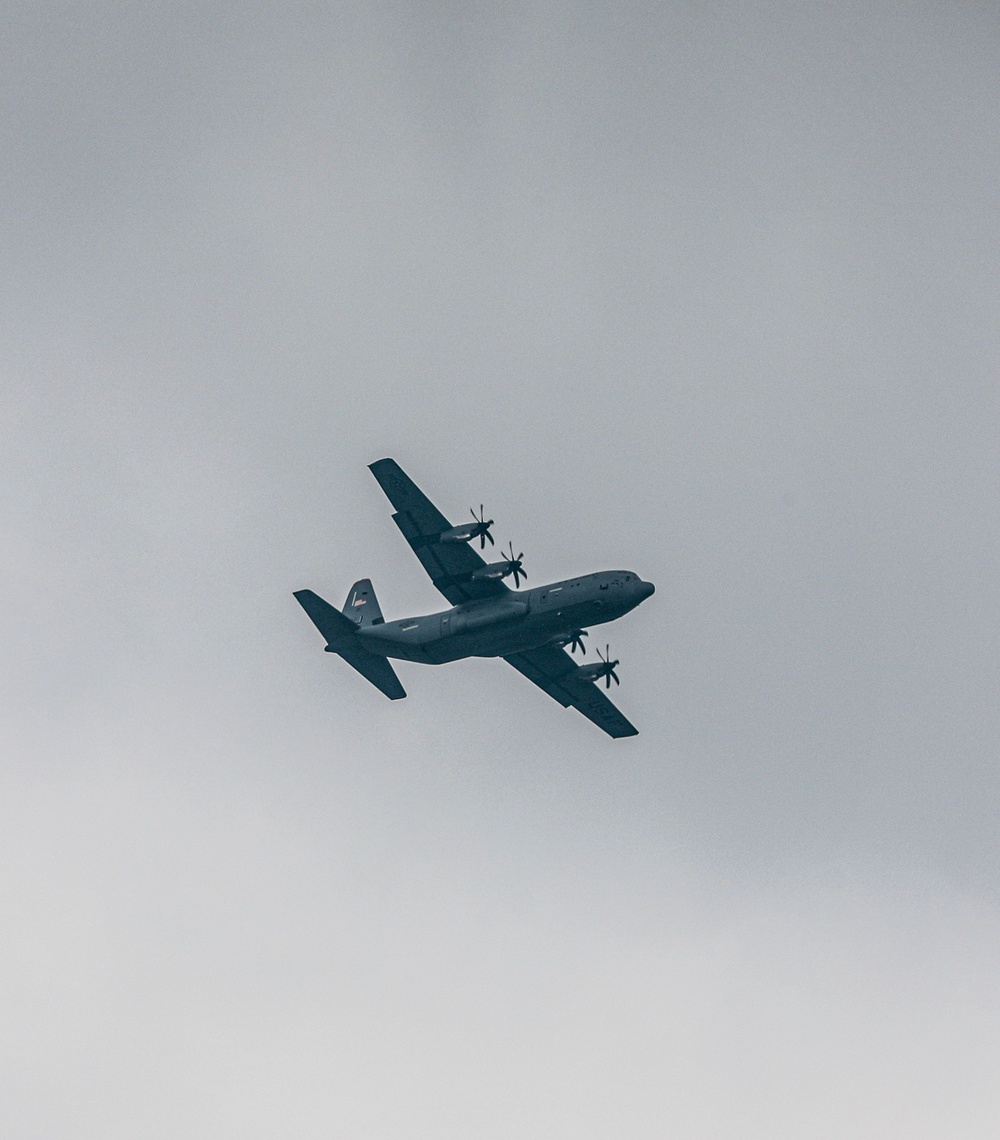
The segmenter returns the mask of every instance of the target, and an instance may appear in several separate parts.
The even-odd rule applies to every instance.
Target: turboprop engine
[[[470,507],[470,512],[476,521],[472,523],[455,526],[441,533],[438,540],[443,543],[449,543],[468,542],[479,537],[481,549],[484,549],[487,539],[492,546],[496,543],[489,531],[495,520],[485,520],[484,508],[481,504],[479,516]]]
[[[582,680],[597,682],[603,677],[605,681],[606,688],[610,689],[612,678],[616,685],[621,683],[614,669],[621,663],[616,658],[613,662],[610,658],[609,646],[606,646],[606,654],[602,655],[598,647],[597,652],[601,659],[600,663],[578,666],[576,670],[576,676]]]
[[[583,643],[582,639],[588,636],[588,631],[581,629],[572,630],[568,636],[561,637],[555,641],[555,644],[561,647],[568,647],[571,653],[575,654],[578,648],[582,653],[586,654],[586,648]]]
[[[514,557],[512,544],[511,542],[509,555],[505,561],[488,564],[477,569],[471,575],[472,580],[481,580],[502,579],[513,574],[516,589],[520,586],[520,577],[527,579],[527,575],[522,566],[523,551]]]

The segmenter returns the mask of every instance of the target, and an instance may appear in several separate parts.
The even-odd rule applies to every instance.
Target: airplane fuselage
[[[501,596],[463,603],[445,611],[362,627],[357,634],[366,649],[381,656],[430,664],[440,664],[472,656],[499,657],[567,640],[573,631],[615,620],[631,610],[654,592],[654,586],[631,571],[604,571],[521,591],[511,591]]]

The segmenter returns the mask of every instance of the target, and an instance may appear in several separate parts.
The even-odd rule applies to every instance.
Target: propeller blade
[[[478,525],[471,536],[472,538],[479,537],[481,549],[485,549],[487,539],[491,545],[495,545],[494,540],[490,532],[490,528],[493,524],[493,520],[485,520],[485,514],[484,505],[481,503],[479,515],[475,512],[474,508],[470,508],[470,513]]]
[[[620,681],[615,671],[616,668],[620,663],[618,659],[612,660],[610,657],[610,647],[607,643],[603,654],[598,646],[597,651],[598,655],[602,662],[602,667],[599,676],[604,676],[606,689],[610,689],[613,679],[616,685],[620,685]]]

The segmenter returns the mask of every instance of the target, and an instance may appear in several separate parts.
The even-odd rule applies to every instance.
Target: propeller
[[[587,631],[578,629],[573,631],[568,642],[568,647],[571,653],[575,653],[578,647],[585,656],[586,648],[583,643],[582,638],[588,636]]]
[[[495,545],[494,539],[490,532],[490,527],[494,524],[494,520],[485,520],[484,508],[481,503],[479,515],[476,515],[474,509],[470,508],[470,512],[478,525],[473,531],[470,537],[472,538],[479,537],[480,541],[481,549],[485,548],[487,538],[491,545]]]
[[[501,551],[507,559],[507,568],[503,576],[506,577],[509,573],[514,576],[515,584],[515,588],[519,588],[520,577],[524,577],[527,581],[527,575],[522,566],[523,552],[519,553],[515,559],[513,553],[513,545],[511,541],[509,552]]]
[[[606,644],[606,653],[602,655],[598,646],[597,652],[603,663],[598,676],[604,676],[605,680],[606,688],[610,690],[612,678],[617,686],[620,682],[614,668],[620,663],[618,659],[611,662],[609,646]]]

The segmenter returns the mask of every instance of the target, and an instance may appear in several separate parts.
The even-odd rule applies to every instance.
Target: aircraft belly
[[[475,655],[474,650],[470,648],[470,635],[443,635],[424,632],[417,637],[412,634],[408,637],[389,636],[384,633],[372,635],[361,634],[367,648],[373,652],[389,658],[427,664],[442,664]]]
[[[393,659],[413,661],[423,663],[432,663],[432,659],[428,654],[429,645],[427,637],[403,636],[394,636],[382,627],[360,631],[359,636],[366,648],[376,654]]]
[[[422,662],[426,660],[425,646],[383,640],[376,644],[365,644],[373,652],[392,659]]]
[[[530,625],[526,619],[514,627],[482,628],[470,633],[456,633],[425,640],[418,644],[383,638],[370,646],[372,651],[391,658],[429,664],[442,664],[470,657],[495,657],[548,643],[559,634],[546,624]]]
[[[565,613],[531,615],[515,627],[501,628],[481,631],[469,639],[471,643],[465,655],[487,657],[503,656],[548,644],[556,638],[568,633],[574,626]]]
[[[373,652],[386,657],[426,664],[442,664],[470,657],[499,657],[537,648],[569,635],[572,630],[602,623],[620,616],[617,609],[595,600],[581,603],[558,610],[545,610],[528,613],[522,603],[495,608],[484,606],[413,619],[420,624],[409,630],[399,630],[400,623],[370,627],[358,632],[365,645]]]

